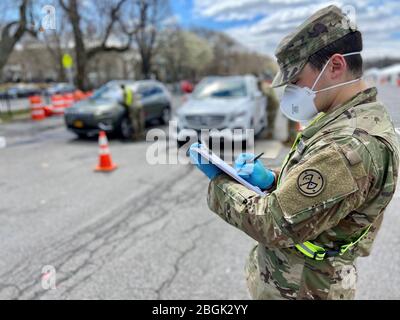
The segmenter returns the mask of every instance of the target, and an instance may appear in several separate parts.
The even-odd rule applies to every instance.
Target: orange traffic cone
[[[29,97],[31,112],[31,116],[32,120],[42,120],[46,117],[43,105],[41,96],[35,95],[36,96],[31,96]]]
[[[52,108],[52,114],[55,115],[63,115],[64,113],[65,106],[64,105],[64,100],[63,96],[59,94],[56,94],[51,96]]]
[[[100,171],[107,172],[112,171],[117,168],[117,164],[116,166],[112,161],[108,144],[108,142],[106,134],[104,131],[100,131],[99,138],[99,163],[97,167],[96,165],[95,171]]]

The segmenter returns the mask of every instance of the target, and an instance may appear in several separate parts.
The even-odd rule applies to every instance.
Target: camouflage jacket
[[[289,154],[281,169],[279,185],[266,197],[259,196],[224,174],[218,176],[210,182],[207,201],[210,209],[227,222],[243,231],[258,241],[258,245],[252,250],[246,268],[248,286],[253,299],[349,299],[354,297],[357,272],[354,263],[355,257],[368,255],[382,221],[384,211],[395,191],[399,164],[399,150],[397,138],[390,118],[383,105],[376,101],[377,88],[370,88],[358,94],[304,130],[299,143]],[[365,238],[343,255],[318,261],[306,257],[293,246],[308,241],[323,247],[334,249],[339,245],[348,243],[372,223],[371,229]]]

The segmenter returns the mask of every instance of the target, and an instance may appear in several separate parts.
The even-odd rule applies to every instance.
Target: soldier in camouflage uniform
[[[385,209],[391,200],[395,191],[399,164],[399,146],[392,122],[383,104],[377,101],[377,88],[367,88],[362,80],[350,87],[361,89],[340,103],[331,106],[322,113],[300,134],[283,164],[276,180],[266,197],[260,196],[222,173],[216,174],[210,182],[207,201],[210,209],[228,223],[243,231],[258,242],[251,252],[246,267],[247,284],[251,295],[254,299],[353,299],[357,280],[356,257],[369,255],[373,242],[380,228]],[[281,85],[296,82],[309,66],[310,56],[357,30],[336,6],[330,6],[317,12],[281,42],[276,52],[282,75]],[[342,98],[347,89],[335,89],[338,98]]]
[[[132,140],[139,140],[144,138],[145,123],[145,119],[143,107],[138,96],[134,93],[132,89],[122,84],[121,87],[123,94],[122,104],[127,111],[127,115],[131,123],[132,129],[132,137],[131,135]]]
[[[135,129],[134,134],[135,140],[141,140],[145,138],[145,117],[144,113],[143,106],[138,98],[137,97],[134,101],[133,105],[132,110],[133,125]]]

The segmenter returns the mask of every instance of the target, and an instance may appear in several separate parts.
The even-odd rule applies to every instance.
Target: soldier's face
[[[327,66],[313,89],[315,91],[321,90],[343,82],[348,81],[347,66],[343,56],[338,54],[331,57]],[[308,62],[300,73],[292,83],[301,87],[307,87],[311,89],[318,77],[321,71],[311,66]],[[320,112],[328,110],[332,105],[340,91],[343,87],[342,88],[332,89],[317,93],[314,101],[317,108]]]
[[[292,83],[300,87],[306,87],[311,89],[321,71],[313,68],[308,62],[296,79]],[[329,107],[330,96],[331,92],[327,91],[328,92],[323,92],[317,93],[314,101],[317,108],[319,112],[323,111]],[[324,71],[313,90],[316,91],[330,86],[329,77],[326,76],[327,71]]]

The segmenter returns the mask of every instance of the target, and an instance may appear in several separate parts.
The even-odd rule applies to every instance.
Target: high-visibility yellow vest
[[[126,87],[125,86],[124,97],[124,103],[128,106],[132,106],[133,102],[133,95],[132,90]]]

